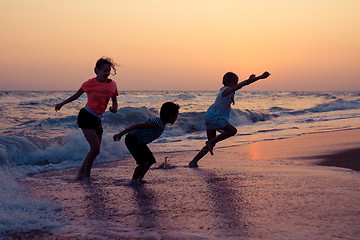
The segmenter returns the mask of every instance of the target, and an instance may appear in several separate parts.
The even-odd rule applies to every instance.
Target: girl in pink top
[[[101,118],[107,107],[110,97],[112,100],[112,105],[109,110],[116,114],[118,106],[117,102],[118,90],[115,82],[108,78],[110,74],[111,70],[113,70],[115,76],[116,72],[115,65],[110,58],[100,58],[97,62],[94,70],[97,77],[90,79],[82,84],[79,90],[73,95],[64,101],[55,106],[55,110],[59,111],[62,106],[79,98],[84,92],[87,93],[88,101],[85,107],[80,110],[78,117],[77,122],[90,146],[90,150],[84,160],[78,175],[78,179],[83,180],[89,180],[92,165],[95,159],[99,154],[103,130],[101,124]]]

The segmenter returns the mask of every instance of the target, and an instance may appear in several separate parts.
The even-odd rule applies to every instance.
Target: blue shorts
[[[213,119],[208,117],[204,117],[205,121],[206,129],[215,130],[219,129],[223,129],[228,123],[228,120],[224,119]]]

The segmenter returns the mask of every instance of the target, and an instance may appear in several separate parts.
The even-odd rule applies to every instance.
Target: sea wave
[[[257,112],[249,110],[248,109],[244,111],[237,109],[233,109],[230,116],[233,118],[236,123],[236,125],[240,125],[248,123],[253,123],[261,121],[265,121],[270,119],[273,117],[278,116],[276,115],[263,112]]]
[[[299,116],[304,115],[305,120],[310,118],[305,115],[311,113],[318,113],[354,109],[360,109],[360,100],[346,100],[340,98],[316,105],[312,107],[299,110],[294,110],[290,108],[276,106],[272,106],[268,109],[257,111],[250,109],[244,110],[233,108],[231,112],[229,122],[235,126],[252,125],[258,122],[263,122],[289,115],[294,115]],[[44,137],[52,136],[52,133],[68,133],[77,129],[77,125],[76,121],[77,115],[77,110],[71,115],[55,115],[44,118],[28,118],[20,119],[14,118],[10,120],[15,123],[4,131],[7,135],[22,136],[24,131],[35,133]],[[103,126],[106,131],[119,131],[134,124],[142,123],[148,119],[159,116],[159,109],[143,106],[141,107],[124,107],[119,109],[117,113],[106,112],[103,116]],[[179,136],[205,130],[205,126],[204,119],[205,111],[187,111],[181,112],[181,108],[176,124],[167,126],[167,136]],[[196,94],[191,94],[185,97],[192,97]],[[180,97],[184,97],[183,94],[179,94]]]
[[[103,117],[103,121],[104,125],[114,126],[115,125],[132,125],[137,123],[141,123],[149,118],[159,117],[159,113],[158,110],[154,108],[140,107],[139,108],[133,107],[123,107],[125,108],[120,108],[115,114],[107,112],[105,113]]]
[[[63,99],[71,95],[71,92],[21,92],[0,92],[2,124],[2,130],[0,138],[0,164],[11,165],[42,165],[48,167],[54,165],[54,169],[59,163],[70,166],[66,161],[71,160],[79,166],[88,150],[88,145],[77,125],[77,114],[79,110],[86,102],[86,95],[79,100],[67,105],[59,112],[55,113],[54,105],[59,99]],[[265,132],[259,131],[266,128],[266,132],[273,132],[277,129],[284,129],[284,133],[298,124],[303,124],[297,132],[306,131],[300,129],[314,128],[324,125],[333,127],[340,124],[336,121],[345,119],[350,122],[345,125],[359,126],[354,123],[359,116],[358,111],[360,104],[359,93],[313,92],[242,92],[239,103],[248,101],[248,105],[235,104],[231,112],[229,122],[236,127],[240,126],[249,133],[256,134]],[[160,142],[168,142],[187,141],[184,145],[191,145],[193,139],[202,139],[205,135],[205,128],[204,117],[207,107],[213,102],[216,92],[180,92],[122,92],[119,98],[119,106],[128,106],[119,108],[117,113],[105,112],[103,116],[103,127],[105,131],[102,144],[104,148],[115,148],[112,139],[112,135],[134,124],[142,123],[148,119],[159,116],[159,108],[164,100],[182,103],[177,121],[173,125],[168,124]],[[104,159],[110,157],[111,153],[101,153]],[[309,126],[316,122],[317,126]],[[131,101],[136,101],[132,106]],[[340,110],[345,110],[338,114]]]
[[[57,203],[41,200],[34,199],[29,196],[27,190],[20,186],[17,182],[14,176],[19,174],[17,173],[13,173],[12,169],[0,167],[0,211],[1,215],[0,228],[0,238],[8,234],[15,232],[25,232],[37,229],[47,230],[59,227],[64,224],[57,220],[55,212],[60,210],[61,206]]]
[[[312,108],[308,109],[307,110],[311,112],[324,112],[342,110],[355,109],[359,109],[360,107],[360,100],[348,101],[342,99],[338,99],[327,103],[320,104]]]
[[[55,141],[51,144],[47,146],[34,144],[33,139],[29,139],[11,136],[0,136],[0,166],[23,166],[24,171],[28,174],[74,167],[79,167],[83,160],[89,150],[89,146],[80,130],[77,129],[68,134],[60,141]],[[97,158],[97,162],[107,162],[117,160],[128,155],[123,142],[114,142],[111,133],[104,133],[100,154]]]

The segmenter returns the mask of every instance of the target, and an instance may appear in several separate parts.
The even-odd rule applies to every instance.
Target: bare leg
[[[212,151],[215,144],[230,137],[235,135],[237,133],[237,129],[230,124],[227,124],[222,130],[224,131],[219,135],[213,138],[209,139],[206,143],[206,145],[211,154],[213,154]]]
[[[150,168],[151,166],[151,164],[146,163],[144,164],[138,165],[135,169],[132,179],[139,180],[141,180]]]
[[[207,129],[206,132],[207,132],[208,140],[205,147],[203,147],[200,151],[189,164],[189,167],[198,167],[197,162],[209,152],[213,155],[212,151],[217,142],[221,141],[235,135],[237,133],[237,129],[230,124],[228,124],[222,129],[223,131],[220,135],[216,136],[216,130],[211,130]]]
[[[208,152],[209,151],[207,146],[204,146],[194,158],[193,160],[189,162],[189,167],[198,167],[198,164],[197,164],[200,159],[205,156]]]
[[[141,174],[142,170],[144,167],[143,165],[139,165],[135,168],[132,179],[136,180],[139,179],[139,178]]]
[[[102,135],[97,135],[95,130],[93,129],[82,129],[84,135],[90,146],[90,150],[84,160],[79,172],[78,178],[80,179],[89,178],[90,174],[91,168],[95,159],[99,154],[100,152],[100,148],[102,137]]]
[[[147,165],[143,170],[139,178],[140,181],[142,181],[142,179],[143,179],[145,175],[148,171],[152,165],[153,164],[147,164]]]
[[[189,167],[198,167],[197,162],[209,152],[209,150],[207,146],[204,146],[194,158],[193,160],[189,162]],[[209,142],[210,140],[215,138],[216,136],[216,130],[212,130],[208,129],[206,131]]]

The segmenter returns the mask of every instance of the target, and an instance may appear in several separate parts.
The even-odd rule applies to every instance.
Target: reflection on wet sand
[[[147,183],[139,188],[134,188],[128,185],[135,163],[130,159],[95,167],[93,174],[95,180],[89,185],[84,185],[71,179],[76,175],[76,169],[40,174],[25,179],[21,182],[35,193],[37,198],[55,201],[61,204],[62,210],[56,213],[60,220],[65,220],[64,227],[46,230],[42,233],[21,233],[13,236],[23,236],[23,239],[201,239],[331,239],[335,238],[356,239],[359,234],[360,213],[359,203],[359,177],[358,172],[347,169],[315,165],[313,161],[293,158],[309,155],[316,156],[333,151],[339,140],[339,134],[336,134],[336,144],[330,141],[333,133],[311,136],[304,136],[300,138],[258,143],[251,150],[251,146],[217,149],[216,155],[204,159],[198,169],[188,168],[186,165],[195,153],[178,153],[170,160],[173,167],[160,169],[152,168],[147,177]],[[302,153],[303,143],[307,146],[314,146]],[[156,154],[159,159],[170,154]],[[344,134],[345,142],[349,142],[348,133]],[[357,143],[359,134],[354,134]]]
[[[94,182],[94,183],[90,182],[88,183],[80,183],[83,188],[84,193],[83,197],[83,201],[87,204],[87,210],[85,214],[88,216],[88,219],[97,220],[101,220],[103,221],[108,219],[110,214],[109,215],[108,210],[106,207],[107,198],[103,191],[103,187],[98,183]]]
[[[156,218],[157,212],[155,208],[156,200],[155,194],[153,194],[152,190],[146,188],[146,186],[133,186],[134,191],[133,196],[134,200],[136,203],[139,210],[138,217],[138,227],[146,229],[155,227],[159,224],[158,223]]]
[[[205,187],[207,188],[205,197],[209,207],[208,211],[210,214],[207,220],[212,221],[218,236],[231,237],[231,236],[242,237],[248,236],[247,227],[249,223],[246,218],[248,204],[242,192],[244,189],[234,188],[234,184],[241,185],[242,180],[241,176],[221,173],[219,175],[215,170],[203,169],[197,169],[197,172],[200,176],[206,182]]]

